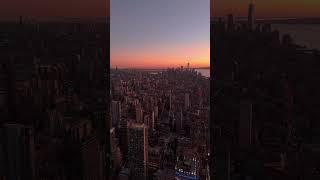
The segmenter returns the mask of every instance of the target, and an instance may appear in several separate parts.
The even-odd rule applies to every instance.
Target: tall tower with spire
[[[248,16],[248,25],[249,29],[253,29],[254,28],[255,20],[255,2],[256,1],[252,0],[251,1],[249,5]]]

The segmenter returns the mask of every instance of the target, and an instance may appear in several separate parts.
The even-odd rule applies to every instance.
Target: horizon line
[[[177,68],[181,68],[181,66],[177,67],[110,67],[110,69],[168,69]],[[210,69],[210,66],[206,66],[208,67],[189,67],[191,69]],[[183,66],[184,69],[188,68],[185,66]]]

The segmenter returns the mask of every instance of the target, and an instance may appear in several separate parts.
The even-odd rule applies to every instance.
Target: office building
[[[34,130],[30,127],[20,124],[4,124],[2,130],[2,140],[3,146],[2,144],[3,149],[1,151],[5,153],[3,157],[6,157],[4,162],[5,166],[4,166],[6,174],[7,179],[15,180],[19,180],[23,177],[30,179],[35,179],[36,175],[35,166],[35,151],[34,136],[33,134]]]
[[[189,93],[185,93],[185,97],[184,102],[185,110],[189,109],[191,104],[190,101],[190,94]]]
[[[255,22],[255,4],[253,0],[252,1],[249,5],[248,16],[248,23],[249,29],[253,30],[252,29],[254,28]]]
[[[128,165],[130,170],[130,174],[133,179],[139,179],[143,180],[143,179],[147,180],[148,155],[148,135],[147,128],[144,124],[130,123],[128,127],[128,135],[129,139],[128,152]]]
[[[117,127],[121,119],[121,102],[119,101],[112,101],[111,105],[112,107],[111,106],[112,125],[113,127]]]
[[[136,122],[139,123],[143,123],[143,119],[144,121],[143,116],[143,110],[140,104],[139,103],[136,107]]]

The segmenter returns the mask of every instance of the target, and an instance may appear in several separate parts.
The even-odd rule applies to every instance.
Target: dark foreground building
[[[211,19],[211,63],[213,67],[211,83],[211,102],[212,106],[210,126],[211,136],[211,179],[280,179],[319,179],[319,165],[315,162],[320,162],[318,155],[320,142],[319,135],[319,124],[316,119],[320,115],[317,109],[320,101],[319,90],[320,86],[316,83],[320,80],[316,74],[320,66],[319,50],[309,50],[294,43],[293,39],[288,35],[280,36],[278,31],[272,29],[270,24],[255,22],[254,17],[254,4],[250,4],[247,22],[236,22],[232,14],[225,20],[221,19]]]
[[[109,48],[109,20],[104,19],[85,22],[79,20],[58,22],[35,22],[22,19],[18,22],[2,22],[0,33],[0,138],[0,179],[18,180],[23,179],[47,179],[104,180],[109,177],[110,153],[109,131],[110,127],[109,106],[109,76]]]

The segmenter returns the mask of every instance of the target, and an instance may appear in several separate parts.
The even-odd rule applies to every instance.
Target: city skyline
[[[166,69],[161,73],[145,70],[128,71],[119,69],[111,71],[111,97],[112,103],[111,114],[112,124],[111,147],[113,154],[114,164],[113,179],[120,177],[124,179],[169,179],[182,178],[200,180],[208,179],[209,176],[207,152],[209,139],[208,134],[209,110],[210,110],[209,99],[209,79],[192,69],[186,68]]]
[[[305,1],[297,0],[280,0],[282,1],[274,0],[239,0],[211,0],[211,11],[210,15],[218,17],[225,16],[231,12],[235,14],[235,16],[239,16],[246,17],[247,13],[247,7],[250,2],[255,2],[257,10],[257,15],[256,13],[257,18],[312,18],[316,17],[320,18],[320,12],[319,10],[320,2],[316,0],[303,0]]]
[[[210,42],[209,12],[210,10],[209,0],[193,1],[184,1],[184,4],[179,0],[171,1],[173,0],[154,1],[138,0],[133,2],[126,0],[121,1],[111,1],[111,31],[110,35],[111,39],[111,67],[128,68],[160,68],[185,66],[188,62],[195,67],[200,67],[209,66]]]
[[[320,18],[307,18],[287,19],[284,15],[308,16],[315,12],[318,2],[310,0],[303,2],[284,0],[166,0],[77,0],[49,0],[45,1],[35,0],[24,1],[12,0],[0,7],[0,52],[0,180],[164,180],[241,180],[246,179],[271,180],[307,180],[320,179],[320,111],[316,111],[320,104],[320,90],[318,73],[320,66]],[[216,8],[222,17],[210,16]],[[305,7],[312,6],[310,12],[306,13]],[[217,1],[221,8],[214,6],[213,1]],[[270,11],[271,5],[276,10]],[[285,5],[290,10],[284,11]]]

